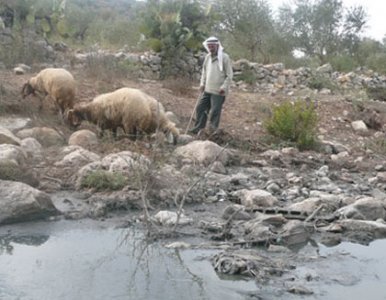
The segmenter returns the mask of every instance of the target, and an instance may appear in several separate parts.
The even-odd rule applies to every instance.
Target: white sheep
[[[162,104],[155,99],[140,90],[132,88],[122,88],[112,92],[102,94],[94,98],[91,102],[84,104],[78,104],[72,109],[68,111],[68,119],[70,124],[75,127],[79,126],[83,119],[100,126],[102,136],[104,130],[111,129],[115,137],[119,127],[123,128],[124,132],[129,135],[130,138],[135,139],[139,133],[150,134],[156,132],[158,128],[166,134],[171,134],[173,138],[173,143],[176,144],[179,132],[175,125],[166,116]]]
[[[46,68],[41,71],[35,76],[29,79],[23,86],[22,90],[22,94],[23,98],[24,98],[31,94],[35,95],[35,91],[42,93],[46,96],[49,95],[54,101],[55,106],[59,108],[61,116],[64,116],[64,112],[69,109],[73,108],[75,101],[76,87],[76,83],[72,74],[68,71],[62,68]],[[42,106],[42,99],[40,99],[40,109]]]

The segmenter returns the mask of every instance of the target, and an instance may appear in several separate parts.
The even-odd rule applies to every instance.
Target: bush
[[[380,87],[367,87],[366,89],[366,93],[368,97],[368,98],[376,100],[385,101],[386,101],[386,87],[378,86]]]
[[[273,108],[271,117],[265,120],[263,124],[269,134],[283,141],[294,143],[301,150],[312,149],[316,143],[316,137],[317,115],[314,105],[302,100],[292,103],[290,101],[286,101],[279,105]]]
[[[82,188],[92,188],[97,191],[110,190],[118,190],[123,188],[127,183],[127,178],[123,174],[119,173],[114,173],[102,170],[97,170],[82,178],[81,185]]]
[[[366,59],[365,65],[370,69],[383,74],[386,74],[386,53],[375,53],[373,54],[368,56]]]
[[[253,69],[248,69],[250,70],[243,70],[240,75],[235,76],[235,81],[239,81],[240,80],[246,83],[251,85],[256,83],[257,79],[256,73],[255,73]]]
[[[32,172],[28,170],[24,167],[21,167],[13,163],[9,162],[1,162],[0,165],[0,180],[6,180],[13,181],[22,182],[34,187],[37,187],[39,184],[38,180],[37,180]]]
[[[367,142],[366,144],[366,148],[378,154],[385,155],[386,153],[386,141],[384,137],[378,137],[374,139]]]
[[[330,60],[330,64],[331,64],[333,69],[339,72],[349,72],[353,70],[357,67],[357,64],[353,58],[353,57],[346,55],[342,55],[340,56],[336,56],[331,58]]]
[[[325,88],[326,89],[328,89],[332,91],[337,89],[338,88],[337,84],[332,81],[328,76],[321,74],[317,74],[319,73],[315,74],[309,79],[307,86],[311,89],[315,89],[319,91]]]

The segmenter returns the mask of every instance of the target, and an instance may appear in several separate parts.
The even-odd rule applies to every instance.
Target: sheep
[[[176,145],[179,132],[175,125],[166,117],[164,109],[161,103],[149,95],[138,89],[124,87],[109,93],[102,94],[94,98],[91,102],[77,105],[72,109],[68,111],[68,119],[70,124],[74,127],[78,127],[83,120],[96,124],[101,130],[101,135],[103,135],[103,131],[108,129],[113,132],[114,137],[116,137],[117,130],[120,126],[130,138],[135,139],[140,131],[147,134],[155,133],[158,128],[166,134],[171,134],[173,138],[173,143]]]
[[[48,95],[54,100],[55,106],[59,108],[59,112],[63,118],[66,110],[73,108],[75,100],[76,88],[76,84],[74,78],[72,74],[66,70],[62,68],[47,68],[42,70],[35,76],[31,78],[23,85],[22,90],[22,95],[23,99],[31,94],[35,95],[36,90],[37,91],[44,94],[45,96]],[[42,107],[42,99],[40,99],[40,110]]]

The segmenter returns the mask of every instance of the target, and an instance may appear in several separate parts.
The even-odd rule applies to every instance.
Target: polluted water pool
[[[291,276],[313,293],[305,296],[288,292],[285,281],[279,285],[269,282],[264,284],[258,283],[251,279],[236,277],[224,279],[215,272],[208,258],[221,250],[206,250],[188,249],[184,250],[168,249],[160,243],[146,243],[141,232],[131,228],[119,229],[106,223],[89,220],[78,222],[61,220],[57,222],[38,222],[4,226],[0,227],[0,299],[13,300],[69,300],[144,299],[193,300],[208,299],[213,300],[236,299],[351,299],[386,299],[386,240],[375,241],[368,246],[346,243],[329,248],[319,244],[318,259],[310,260],[294,259],[296,267]]]

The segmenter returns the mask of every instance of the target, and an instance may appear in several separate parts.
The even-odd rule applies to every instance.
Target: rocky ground
[[[234,251],[221,253],[214,258],[213,264],[217,272],[248,275],[263,281],[275,269],[290,270],[290,265],[278,265],[277,261],[265,261],[265,273],[255,273],[261,261],[257,253],[240,253],[240,248],[252,249],[257,246],[265,248],[286,247],[290,248],[316,241],[334,245],[343,240],[365,243],[386,236],[386,166],[385,162],[386,148],[383,117],[386,107],[384,102],[368,100],[361,91],[338,91],[326,95],[309,90],[292,91],[289,95],[278,90],[267,93],[247,92],[234,87],[224,106],[220,133],[210,137],[205,134],[198,137],[183,136],[179,145],[158,144],[153,140],[131,141],[124,137],[115,140],[111,137],[104,138],[81,154],[90,159],[76,166],[64,163],[65,148],[73,131],[60,120],[49,100],[45,98],[43,110],[38,110],[38,97],[21,98],[20,91],[23,84],[32,74],[15,75],[11,70],[0,72],[0,120],[18,137],[20,129],[39,127],[53,128],[63,138],[63,144],[44,146],[40,156],[27,159],[22,167],[26,174],[32,174],[26,182],[51,195],[57,208],[68,218],[105,218],[115,214],[129,214],[129,222],[152,221],[161,232],[170,234],[177,212],[183,212],[178,221],[187,225],[176,228],[182,237],[192,235],[202,239],[212,247],[227,247]],[[78,100],[90,101],[95,95],[125,86],[139,88],[161,101],[167,110],[175,113],[181,133],[185,132],[198,96],[197,84],[182,80],[166,81],[134,80],[98,75],[90,76],[81,67],[70,70],[78,81]],[[316,104],[319,119],[318,130],[321,147],[316,151],[299,152],[294,148],[268,144],[262,122],[269,114],[271,105],[290,99],[294,101],[307,97]],[[108,193],[82,189],[77,186],[77,177],[82,166],[88,163],[126,150],[142,154],[151,162],[150,172],[136,178],[121,191]],[[360,120],[367,124],[367,129],[355,130],[352,123]],[[213,147],[203,154],[204,160],[197,156],[201,146]],[[212,163],[213,153],[224,155],[220,163]],[[18,119],[29,119],[28,125],[17,127]],[[97,130],[93,125],[84,124],[81,129]],[[197,247],[181,243],[172,245],[178,247]],[[307,293],[307,289],[294,291],[294,293]],[[92,160],[90,152],[99,157]],[[147,189],[144,179],[151,183]],[[186,151],[196,151],[186,156]],[[143,183],[134,182],[139,177]],[[77,189],[76,195],[71,193]]]

